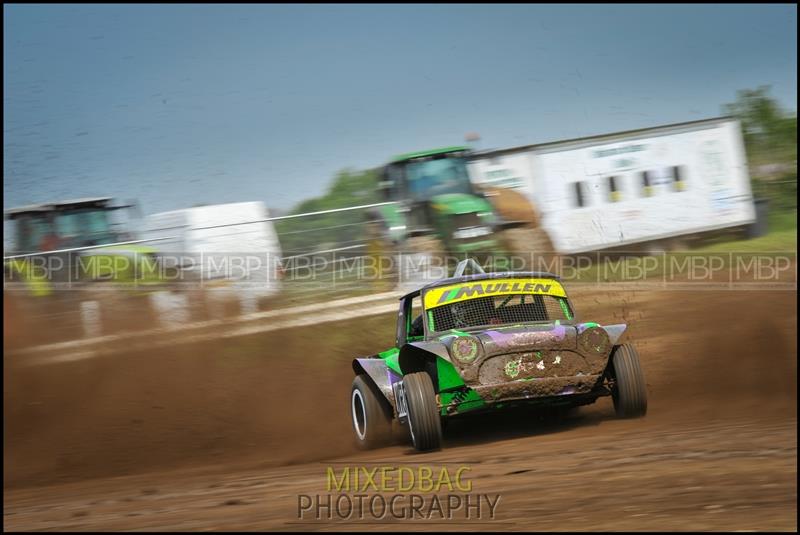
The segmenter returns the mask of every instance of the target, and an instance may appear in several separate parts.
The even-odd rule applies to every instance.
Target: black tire
[[[392,412],[389,404],[377,390],[377,388],[368,376],[361,374],[354,379],[351,390],[350,403],[351,422],[353,427],[356,445],[361,449],[373,449],[389,442],[391,435]]]
[[[617,416],[623,418],[643,417],[647,411],[647,395],[645,379],[641,367],[637,351],[631,344],[623,344],[615,347],[611,356],[611,370],[614,383],[611,389],[614,406]]]
[[[403,382],[408,411],[408,423],[413,445],[417,451],[426,451],[440,449],[442,441],[442,432],[441,419],[436,401],[435,391],[430,375],[424,372],[419,372],[404,375]]]

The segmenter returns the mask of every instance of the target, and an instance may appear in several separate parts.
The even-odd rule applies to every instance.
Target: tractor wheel
[[[441,420],[432,381],[430,375],[424,372],[406,374],[403,378],[403,384],[408,410],[408,423],[413,445],[417,451],[426,451],[440,449],[442,441],[442,431]]]
[[[388,403],[379,392],[368,376],[361,374],[354,379],[351,392],[351,418],[357,447],[365,450],[380,446],[388,442],[391,437],[392,410]]]
[[[524,221],[528,223],[523,227],[508,229],[500,233],[500,238],[507,253],[515,257],[511,263],[511,270],[537,269],[537,257],[545,257],[548,263],[552,259],[547,255],[553,255],[554,248],[548,234],[541,226],[541,216],[538,210],[524,194],[514,189],[498,187],[484,187],[483,190],[488,197],[496,213],[503,219],[509,221]]]
[[[631,344],[623,344],[615,347],[611,357],[611,375],[614,381],[611,389],[615,410],[618,417],[627,418],[644,416],[647,411],[647,396],[645,379],[641,367],[637,351]]]
[[[484,193],[486,194],[496,213],[500,215],[503,219],[511,221],[526,221],[531,228],[539,227],[541,218],[539,213],[536,208],[525,195],[518,191],[510,188],[494,187],[482,187]]]

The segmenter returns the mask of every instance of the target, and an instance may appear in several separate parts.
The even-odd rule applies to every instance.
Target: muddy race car
[[[576,313],[557,275],[539,272],[487,273],[471,258],[458,264],[454,276],[427,285],[400,298],[395,348],[368,357],[353,359],[354,378],[350,399],[350,411],[357,445],[364,450],[379,446],[391,440],[393,420],[407,427],[415,450],[423,451],[441,448],[443,420],[480,411],[501,409],[522,404],[556,408],[569,408],[593,403],[602,396],[611,396],[618,417],[642,417],[647,411],[646,386],[637,352],[631,344],[620,343],[626,324],[603,325],[576,320]],[[474,273],[465,276],[468,267]]]

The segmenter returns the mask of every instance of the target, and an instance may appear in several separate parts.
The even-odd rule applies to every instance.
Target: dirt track
[[[501,493],[495,524],[450,525],[456,529],[580,530],[585,529],[796,529],[796,318],[796,293],[771,291],[627,292],[575,300],[580,314],[607,323],[629,321],[629,339],[637,343],[649,385],[650,411],[643,420],[615,421],[607,399],[558,424],[545,424],[512,414],[498,418],[483,417],[454,425],[446,433],[446,450],[428,455],[410,455],[407,446],[400,445],[364,454],[352,450],[346,407],[351,377],[349,358],[385,348],[392,337],[393,314],[349,324],[333,323],[315,328],[313,338],[302,332],[270,333],[230,341],[36,367],[18,367],[14,361],[4,362],[4,497],[6,529],[324,529],[327,523],[296,524],[297,494],[323,493],[328,460],[352,463],[463,463],[471,467],[475,493]],[[355,522],[339,528],[393,529]],[[420,525],[445,530],[447,523]]]

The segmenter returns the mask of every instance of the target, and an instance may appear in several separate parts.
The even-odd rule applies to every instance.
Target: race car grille
[[[602,361],[596,362],[591,362],[576,352],[565,350],[550,350],[548,351],[535,351],[500,355],[487,359],[481,366],[478,377],[480,383],[484,385],[504,383],[517,380],[526,379],[532,380],[545,378],[582,376],[595,374],[602,370]]]
[[[439,332],[454,329],[494,325],[514,324],[526,322],[564,320],[568,320],[572,315],[568,301],[562,298],[546,295],[512,294],[514,295],[489,296],[472,299],[438,307],[431,310],[433,322],[432,330]]]

